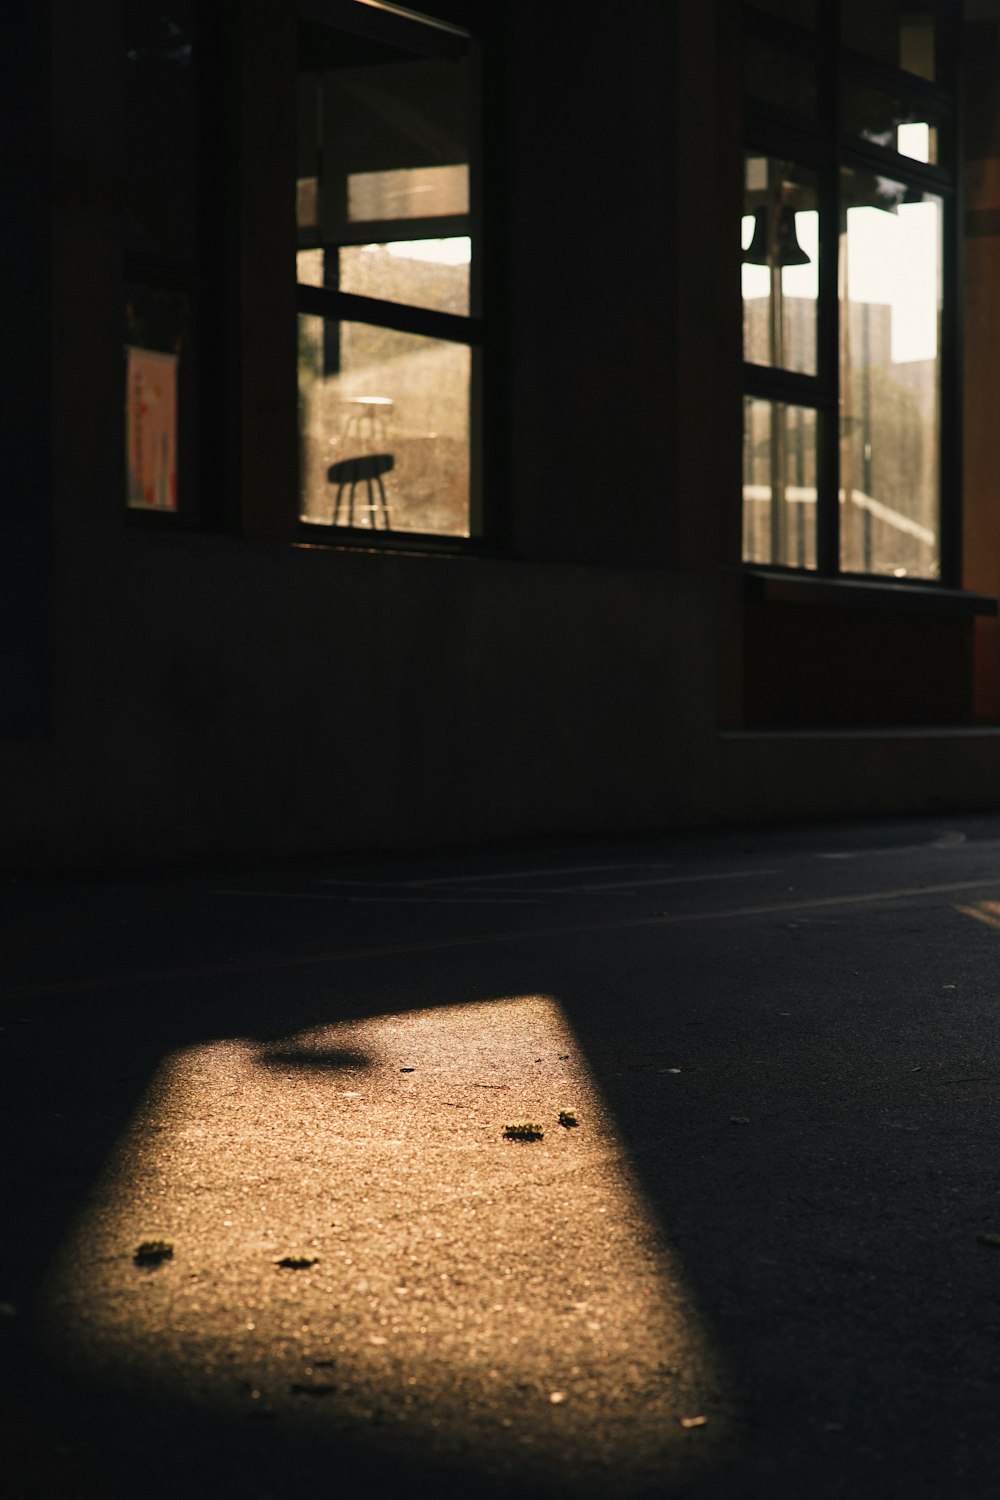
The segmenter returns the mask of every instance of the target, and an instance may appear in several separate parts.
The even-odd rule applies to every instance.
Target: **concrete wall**
[[[92,573],[89,590],[61,635],[56,733],[48,743],[4,747],[0,760],[6,856],[19,864],[161,859],[217,853],[276,853],[459,843],[539,833],[648,828],[690,819],[689,797],[705,775],[697,754],[713,733],[714,592],[712,581],[668,580],[651,571],[354,553],[226,540],[131,536],[118,573]]]

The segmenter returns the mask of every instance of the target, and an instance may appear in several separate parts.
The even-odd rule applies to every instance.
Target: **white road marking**
[[[557,894],[601,893],[618,890],[629,890],[652,886],[691,884],[776,875],[782,873],[776,869],[753,869],[693,875],[674,876],[618,882],[594,883],[582,886],[554,887],[543,888],[543,894]]]
[[[844,860],[887,855],[910,854],[935,849],[951,850],[967,842],[966,834],[957,830],[950,830],[940,835],[937,839],[924,843],[848,851],[819,852],[818,858],[830,860]]]
[[[655,861],[640,861],[636,862],[622,862],[598,865],[545,868],[533,868],[479,875],[470,874],[443,876],[415,880],[407,883],[416,886],[461,883],[465,881],[479,882],[513,879],[543,877],[558,875],[588,874],[635,869],[671,869],[670,863]]]
[[[343,901],[354,903],[381,903],[456,904],[460,903],[490,905],[498,904],[541,905],[545,903],[531,896],[462,895],[420,896],[407,894],[393,895],[354,895],[346,891],[341,893],[281,891],[227,888],[220,888],[212,894],[219,895],[276,899],[317,900],[326,902]]]
[[[544,895],[570,895],[611,892],[621,890],[629,891],[649,886],[694,884],[775,875],[782,873],[776,869],[749,869],[691,875],[676,875],[579,885],[531,887],[532,896],[519,898],[525,900]],[[341,884],[348,890],[356,887],[366,889],[373,887],[386,891],[396,886],[406,892],[433,882],[400,882],[340,881],[336,882],[323,880],[322,884]],[[466,879],[465,891],[471,895],[479,893],[483,881],[504,878],[500,876],[464,877],[455,876],[447,878],[451,883],[460,884]],[[350,897],[355,900],[372,899],[450,900],[458,898],[446,895],[438,897]],[[502,894],[514,896],[518,890],[514,888],[499,888]],[[517,871],[508,877],[517,878]],[[655,865],[638,868],[656,868]],[[239,892],[222,892],[227,895]]]
[[[676,926],[745,917],[772,916],[807,910],[866,905],[924,898],[964,891],[983,890],[1000,886],[1000,878],[901,888],[848,895],[805,899],[792,902],[704,910],[649,917],[626,917],[597,922],[581,923],[399,943],[289,957],[230,962],[194,967],[114,975],[71,981],[54,981],[11,988],[10,999],[134,986],[157,982],[190,980],[330,964],[354,960],[420,953],[617,930]]]

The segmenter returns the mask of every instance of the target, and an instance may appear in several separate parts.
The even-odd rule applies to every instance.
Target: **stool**
[[[338,485],[331,511],[331,521],[333,525],[341,524],[340,517],[342,505],[346,505],[347,525],[354,526],[355,490],[358,484],[365,484],[367,493],[367,505],[359,504],[359,511],[368,511],[370,529],[376,529],[377,515],[382,514],[384,530],[391,528],[391,517],[381,477],[394,468],[394,455],[382,453],[347,458],[330,465],[327,472],[328,483]]]
[[[368,439],[373,444],[380,439],[384,442],[386,434],[386,424],[395,404],[392,398],[380,396],[360,396],[348,398],[345,404],[351,409],[348,413],[343,425],[343,433],[345,437],[355,436],[360,438],[364,436],[366,426]]]

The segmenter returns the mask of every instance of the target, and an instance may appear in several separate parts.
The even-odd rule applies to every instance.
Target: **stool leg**
[[[376,482],[378,489],[380,500],[380,506],[383,519],[383,529],[387,530],[391,529],[390,513],[381,476],[376,475]]]

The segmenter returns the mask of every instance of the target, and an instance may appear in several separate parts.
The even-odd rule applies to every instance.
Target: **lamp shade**
[[[744,263],[780,268],[811,263],[810,259],[797,240],[794,211],[786,205],[781,205],[775,213],[766,207],[757,208],[754,213],[755,224],[751,243],[741,256]]]

